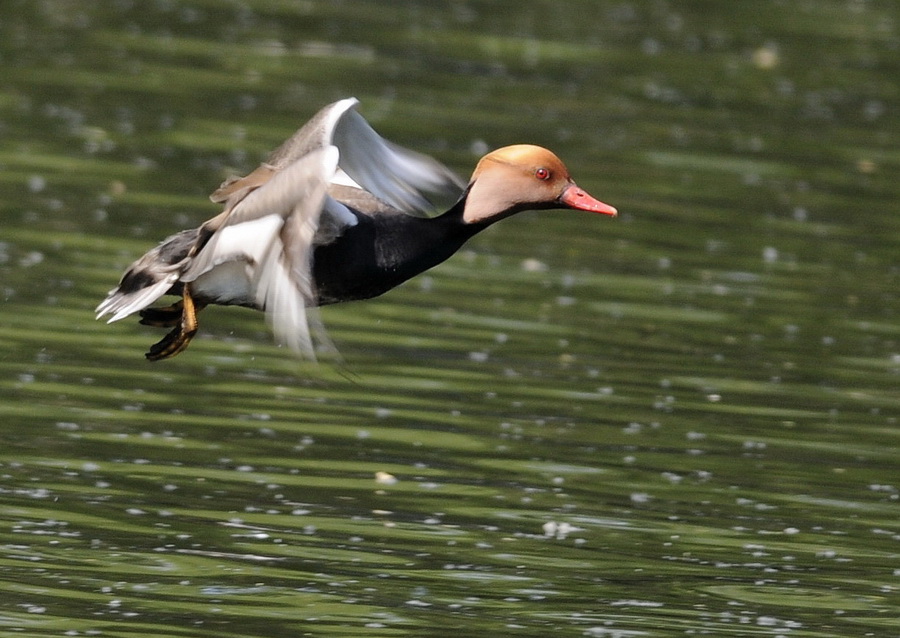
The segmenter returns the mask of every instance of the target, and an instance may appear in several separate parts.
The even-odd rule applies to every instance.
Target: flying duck
[[[298,353],[314,358],[312,333],[323,334],[315,316],[307,313],[308,308],[377,296],[449,258],[471,237],[494,222],[526,209],[568,208],[615,216],[616,209],[597,200],[575,184],[561,160],[544,147],[522,144],[499,148],[481,158],[467,184],[436,160],[384,140],[356,110],[357,100],[351,97],[326,106],[247,176],[227,179],[210,197],[225,209],[198,227],[172,235],[134,262],[96,310],[98,319],[108,314],[110,323],[139,312],[142,324],[172,329],[145,354],[149,360],[162,360],[184,351],[198,330],[197,313],[208,305],[239,305],[264,311],[277,340]],[[182,297],[175,304],[162,307],[150,307],[165,294]],[[444,201],[448,206],[445,212],[429,217]]]

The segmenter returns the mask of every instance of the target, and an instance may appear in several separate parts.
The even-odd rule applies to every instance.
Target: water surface
[[[12,0],[0,6],[0,421],[0,624],[10,635],[77,636],[511,635],[662,636],[898,636],[898,430],[900,363],[898,308],[898,15],[888,2],[525,2],[81,2]],[[161,335],[127,320],[110,326],[93,320],[93,309],[131,261],[168,234],[215,214],[206,197],[230,172],[245,172],[322,105],[352,94],[380,132],[466,173],[487,149],[519,141],[545,144],[561,154],[582,187],[621,210],[618,220],[565,212],[526,213],[489,229],[442,266],[377,300],[325,309],[322,313],[342,360],[304,363],[273,345],[261,315],[240,308],[208,311],[191,349],[173,360],[150,365],[142,354]]]

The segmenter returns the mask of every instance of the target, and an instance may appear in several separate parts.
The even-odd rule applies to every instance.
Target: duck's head
[[[616,209],[594,198],[576,185],[562,161],[552,152],[542,147],[522,144],[504,147],[491,152],[481,159],[474,170],[467,193],[463,216],[463,222],[473,224],[487,224],[522,210],[535,209],[564,208],[593,212],[613,216],[617,214]]]

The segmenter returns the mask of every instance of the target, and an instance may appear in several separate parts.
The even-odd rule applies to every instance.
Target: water
[[[898,15],[888,3],[822,1],[805,3],[404,3],[6,2],[0,9],[0,299],[0,592],[0,625],[8,635],[119,636],[457,635],[460,631],[519,636],[893,636],[898,630],[898,334]],[[261,315],[237,308],[204,312],[201,334],[184,355],[155,365],[142,356],[160,334],[129,321],[107,327],[91,311],[132,260],[167,234],[215,214],[205,196],[231,171],[245,172],[323,104],[352,94],[362,99],[362,112],[390,139],[436,155],[465,175],[486,149],[518,141],[545,144],[560,153],[583,188],[623,211],[618,220],[565,212],[527,213],[493,227],[440,267],[377,300],[322,310],[343,359],[312,365],[273,346]]]

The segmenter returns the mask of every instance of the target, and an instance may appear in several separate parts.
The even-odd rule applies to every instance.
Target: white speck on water
[[[549,538],[555,538],[558,540],[565,540],[571,533],[584,530],[565,522],[558,523],[554,521],[547,521],[542,525],[542,529],[545,536]]]
[[[544,272],[548,271],[549,267],[544,263],[534,258],[529,258],[521,261],[521,267],[523,271],[530,272]]]
[[[611,601],[609,604],[613,606],[644,607],[663,607],[663,603],[661,602],[639,600],[635,600],[627,600]]]
[[[475,139],[470,144],[470,152],[475,156],[480,157],[486,154],[490,149],[490,147],[486,141],[482,139]]]
[[[769,616],[759,616],[756,621],[759,626],[771,627],[776,626],[783,626],[789,629],[796,629],[802,627],[802,624],[796,621],[784,620]]]
[[[585,635],[608,638],[630,638],[651,635],[646,632],[637,630],[628,630],[605,627],[591,627],[584,630]]]
[[[752,62],[755,67],[762,70],[770,70],[778,66],[780,59],[779,51],[777,45],[773,43],[766,43],[752,52]]]
[[[779,257],[779,253],[778,249],[774,247],[768,246],[763,249],[762,257],[764,262],[768,264],[776,263]]]
[[[868,487],[869,490],[873,491],[882,492],[895,493],[899,490],[895,486],[887,484],[870,484]]]
[[[727,247],[727,243],[721,240],[715,239],[709,239],[705,244],[707,252],[713,253],[718,252],[723,250]]]
[[[19,265],[24,268],[29,268],[39,264],[44,261],[44,254],[38,251],[29,251],[26,255],[19,259]]]
[[[663,47],[659,40],[651,37],[645,37],[641,43],[641,51],[647,55],[658,55],[663,49]]]
[[[40,193],[45,189],[47,184],[46,180],[43,176],[37,175],[33,175],[28,178],[27,184],[29,191],[33,193]]]
[[[379,471],[375,473],[375,479],[377,483],[384,485],[393,485],[397,483],[398,479],[393,475],[387,472],[383,471]]]

